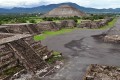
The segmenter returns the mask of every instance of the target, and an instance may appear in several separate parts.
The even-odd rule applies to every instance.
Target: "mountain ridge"
[[[15,7],[11,9],[8,9],[0,8],[0,13],[44,13],[48,12],[53,9],[62,5],[66,5],[66,4],[74,7],[84,12],[89,13],[118,13],[119,12],[120,14],[120,8],[112,9],[113,8],[105,9],[99,9],[86,7],[80,6],[79,5],[75,3],[67,2],[67,3],[53,4],[39,6],[37,7],[29,8]]]

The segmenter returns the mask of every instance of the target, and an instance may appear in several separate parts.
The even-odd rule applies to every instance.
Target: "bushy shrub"
[[[0,25],[2,25],[2,21],[0,21]]]
[[[31,23],[36,23],[36,21],[32,19],[33,20],[28,21]]]

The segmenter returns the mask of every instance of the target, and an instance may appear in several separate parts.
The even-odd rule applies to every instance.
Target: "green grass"
[[[74,30],[75,29],[62,29],[58,31],[46,31],[42,34],[35,36],[34,35],[34,40],[37,41],[46,39],[47,38],[45,37],[58,35],[70,32]]]
[[[61,21],[59,20],[53,20],[53,22],[59,23]]]
[[[43,20],[43,19],[35,17],[31,17],[26,21],[28,24],[30,20],[35,20],[36,23],[42,22]]]
[[[47,63],[52,64],[53,64],[57,61],[63,61],[63,59],[64,59],[60,53],[55,51],[54,53],[53,51],[53,54],[50,58],[46,60]]]
[[[54,50],[53,55],[56,56],[60,55],[60,53],[55,51]]]
[[[76,20],[79,22],[76,22],[80,24],[81,23],[81,19]]]
[[[36,23],[42,22],[44,20],[40,19],[34,19]]]

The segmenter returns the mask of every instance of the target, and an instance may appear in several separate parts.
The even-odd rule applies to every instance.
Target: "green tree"
[[[2,21],[0,21],[0,25],[2,25]]]
[[[73,20],[77,23],[79,21],[76,19]]]
[[[47,18],[47,21],[53,21],[53,19],[51,18]]]
[[[36,23],[36,21],[32,19],[31,21],[30,19],[30,23]]]
[[[26,20],[24,19],[18,19],[18,21],[16,22],[22,23],[26,23]]]

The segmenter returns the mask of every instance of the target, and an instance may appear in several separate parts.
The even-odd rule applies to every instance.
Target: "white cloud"
[[[42,4],[42,0],[0,0],[0,7],[5,7],[9,8],[14,7],[27,7],[38,6],[41,2]]]
[[[5,8],[20,7],[34,7],[42,5],[53,4],[65,2],[73,2],[79,4],[81,6],[89,7],[98,8],[120,8],[120,3],[119,5],[120,1],[120,0],[0,0],[0,8]]]

